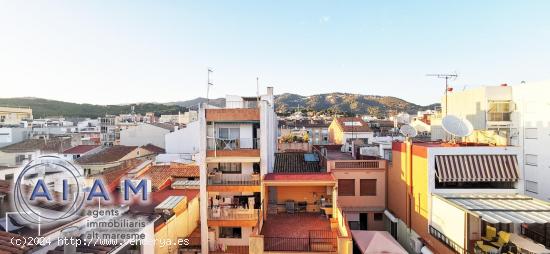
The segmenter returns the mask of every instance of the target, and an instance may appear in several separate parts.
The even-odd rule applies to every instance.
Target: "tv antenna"
[[[449,87],[448,83],[449,79],[456,80],[456,79],[458,76],[455,71],[455,73],[453,74],[426,74],[426,76],[439,78],[444,79],[445,79],[445,115],[447,115],[448,111],[448,97]]]
[[[214,72],[213,71],[211,68],[208,68],[207,73],[207,92],[206,96],[207,100],[207,105],[205,106],[208,106],[209,102],[209,96],[210,86],[214,85],[213,84],[210,79],[210,74]]]
[[[442,126],[444,130],[452,136],[452,143],[455,143],[455,139],[456,137],[461,138],[469,136],[473,133],[473,127],[471,123],[471,122],[464,118],[461,118],[457,116],[453,115],[446,115],[442,120]]]

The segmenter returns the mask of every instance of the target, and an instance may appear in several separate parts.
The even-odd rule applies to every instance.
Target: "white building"
[[[12,144],[18,143],[31,137],[31,129],[29,128],[0,128],[0,148]]]
[[[120,131],[120,144],[127,146],[141,146],[151,144],[165,149],[165,135],[175,130],[175,126],[168,124],[152,123],[150,124],[139,124],[135,126],[124,129]]]
[[[550,200],[550,186],[547,179],[550,179],[550,153],[548,149],[550,142],[550,81],[546,82],[532,83],[521,84],[513,86],[513,100],[517,109],[513,112],[512,145],[516,145],[522,148],[521,150],[524,160],[523,166],[525,177],[525,193],[532,196],[548,201]]]
[[[200,140],[200,125],[198,121],[195,121],[188,124],[184,128],[180,128],[172,132],[165,134],[164,138],[165,140],[165,149],[167,154],[195,154],[199,152]]]

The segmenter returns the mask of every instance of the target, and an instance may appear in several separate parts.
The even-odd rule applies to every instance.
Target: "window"
[[[349,221],[348,224],[350,228],[350,230],[360,230],[360,225],[359,221]]]
[[[533,154],[525,154],[525,165],[536,166],[538,165],[538,156]]]
[[[537,139],[538,137],[537,132],[537,128],[525,128],[525,139]]]
[[[242,236],[242,231],[240,227],[220,227],[219,230],[219,238],[241,238]]]
[[[355,196],[355,179],[339,179],[338,182],[338,195],[341,196]]]
[[[376,184],[377,180],[375,179],[361,179],[360,182],[360,195],[363,196],[376,196]]]
[[[509,101],[489,101],[488,105],[487,118],[488,121],[511,121],[511,115],[512,109],[511,102]]]
[[[242,171],[242,164],[240,163],[220,163],[218,164],[218,168],[222,173],[229,174],[240,174]]]
[[[536,194],[538,194],[538,183],[534,181],[525,180],[525,191],[528,192]]]
[[[382,221],[383,219],[383,213],[374,213],[374,221]]]

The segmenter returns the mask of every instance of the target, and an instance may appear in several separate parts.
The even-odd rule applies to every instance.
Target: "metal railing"
[[[320,232],[314,231],[310,231],[308,237],[268,237],[264,236],[264,251],[281,251],[304,252],[333,252],[337,251],[337,240],[336,236],[333,231]]]
[[[550,247],[550,238],[546,236],[546,234],[538,232],[534,230],[529,229],[523,226],[521,228],[521,234],[529,238],[538,243],[542,244],[547,247]],[[547,230],[546,227],[543,227],[544,232],[545,231]]]
[[[461,246],[436,229],[432,226],[430,224],[429,229],[429,233],[443,243],[456,252],[460,254],[467,254],[466,250]]]
[[[226,150],[247,149],[259,149],[260,142],[260,138],[218,138],[209,137],[207,140],[207,150]]]
[[[208,176],[208,184],[213,186],[217,185],[224,186],[240,186],[244,185],[249,186],[253,186],[260,185],[260,175],[258,174],[249,175],[237,174],[231,174],[215,173]]]
[[[208,219],[211,220],[258,220],[259,209],[236,208],[230,208],[221,207],[217,208],[208,208]]]
[[[386,166],[385,161],[383,160],[355,160],[351,161],[334,161],[334,169],[372,169],[385,168]]]

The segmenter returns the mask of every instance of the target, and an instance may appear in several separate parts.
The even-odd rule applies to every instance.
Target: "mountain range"
[[[391,112],[403,112],[415,113],[420,110],[432,109],[439,104],[423,106],[412,103],[399,98],[388,96],[365,95],[345,93],[331,93],[306,96],[295,94],[286,93],[275,96],[275,104],[277,113],[282,115],[289,114],[297,110],[349,115],[368,114],[379,116],[385,116]],[[74,103],[30,97],[22,97],[18,98],[0,98],[0,106],[29,107],[33,109],[33,114],[35,118],[39,118],[51,116],[76,117],[89,117],[93,118],[111,114],[115,115],[131,113],[133,105],[135,113],[144,114],[147,112],[153,112],[157,115],[166,114],[175,114],[186,111],[190,108],[196,108],[199,104],[207,101],[207,99],[201,97],[190,100],[162,103],[140,103],[120,105],[105,105],[83,104]],[[217,98],[208,100],[210,104],[222,107],[225,103],[225,98]]]

